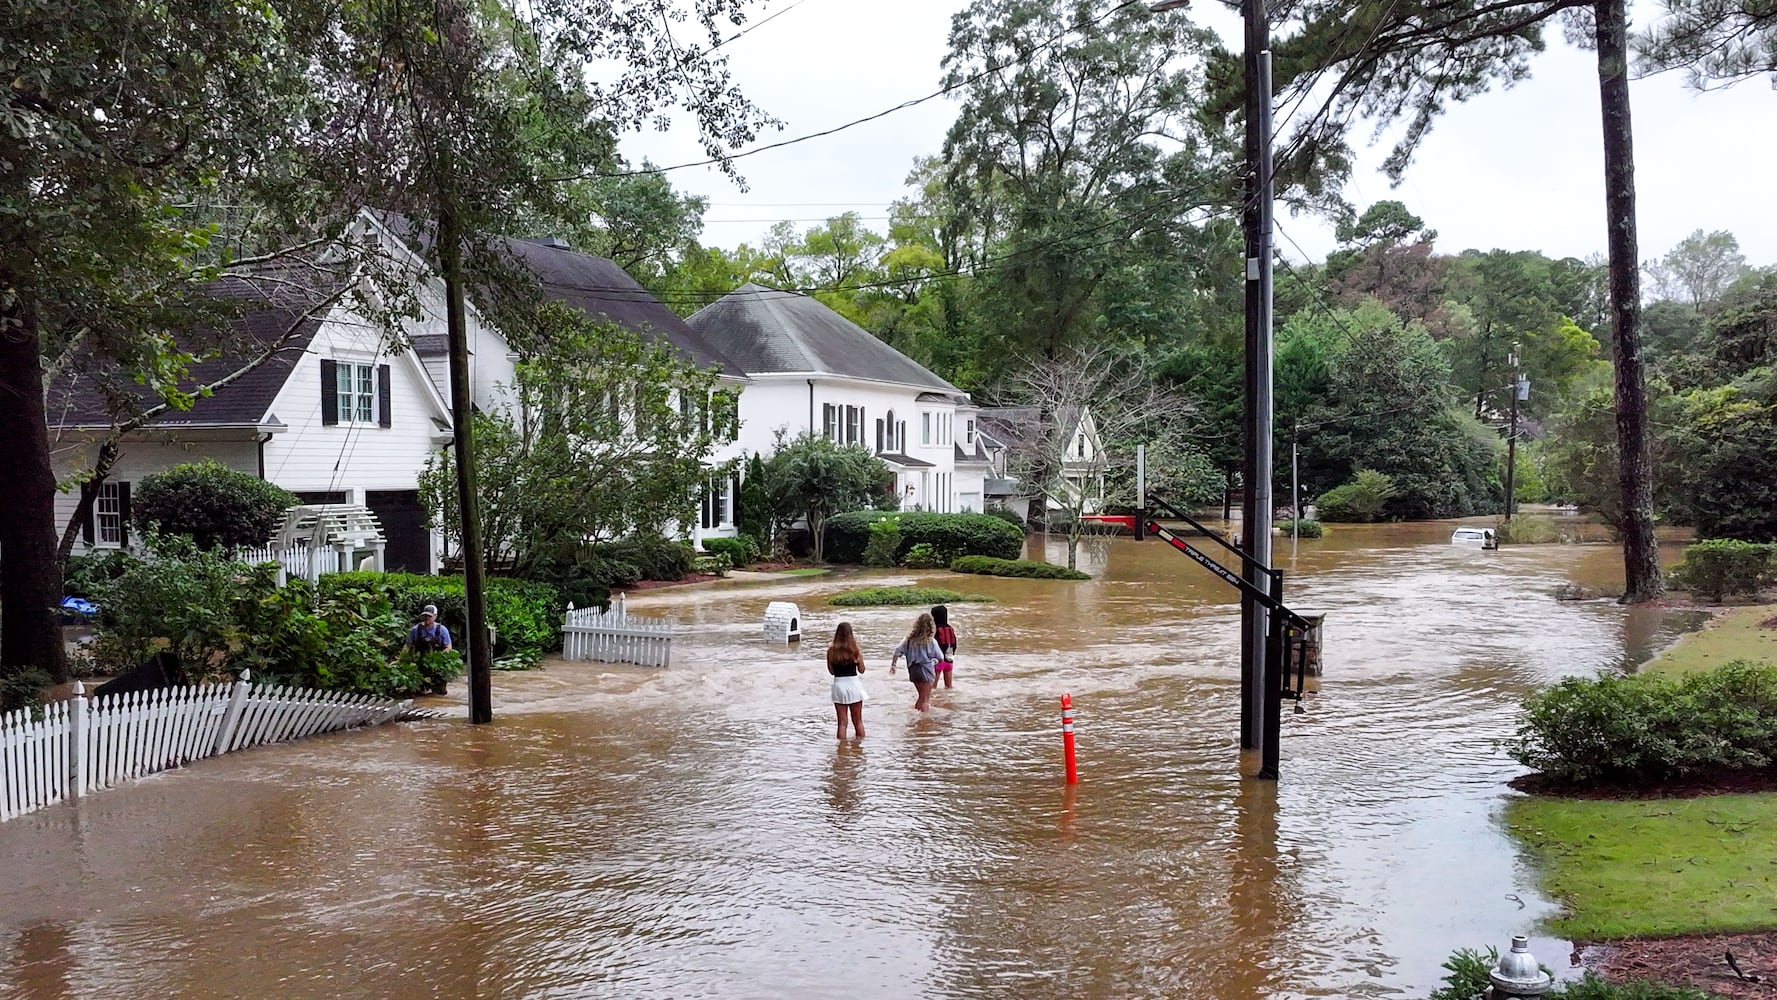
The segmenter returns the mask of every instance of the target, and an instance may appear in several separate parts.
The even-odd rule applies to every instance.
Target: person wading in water
[[[866,694],[859,675],[866,669],[850,622],[840,622],[827,652],[827,667],[832,678],[831,695],[836,715],[836,738],[841,741],[846,740],[848,721],[860,741],[865,737],[863,710]]]
[[[890,674],[894,673],[897,662],[904,657],[908,662],[908,676],[918,693],[914,708],[920,712],[928,711],[936,678],[936,666],[943,654],[934,637],[935,629],[933,617],[928,613],[922,613],[905,640],[894,649],[891,657]]]
[[[437,621],[437,607],[429,604],[422,609],[421,621],[411,628],[407,638],[407,644],[410,649],[420,653],[452,650],[452,640],[448,629]]]

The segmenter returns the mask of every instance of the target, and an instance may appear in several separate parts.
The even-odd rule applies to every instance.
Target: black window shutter
[[[387,428],[392,426],[391,373],[390,365],[384,364],[377,367],[377,383],[379,423],[381,427]]]
[[[81,488],[83,497],[88,494],[92,494],[92,501],[88,506],[82,529],[83,542],[89,547],[94,545],[96,537],[96,513],[97,495],[99,487],[96,483],[89,481],[82,484]]]
[[[118,482],[117,487],[119,506],[119,537],[121,545],[127,546],[129,542],[129,530],[131,518],[131,503],[130,484],[126,482]]]
[[[320,362],[322,425],[336,425],[338,421],[338,401],[337,362],[324,359]]]

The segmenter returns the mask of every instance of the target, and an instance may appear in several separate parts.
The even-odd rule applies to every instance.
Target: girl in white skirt
[[[827,651],[827,667],[832,676],[831,693],[836,715],[838,741],[846,739],[848,718],[857,738],[864,739],[863,706],[866,696],[860,676],[866,669],[850,622],[842,622],[838,626],[831,644]]]

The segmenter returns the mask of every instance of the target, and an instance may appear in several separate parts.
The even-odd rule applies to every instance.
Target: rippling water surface
[[[1340,528],[1285,560],[1291,606],[1327,613],[1326,679],[1301,714],[1285,716],[1282,782],[1243,781],[1238,747],[1237,609],[1220,582],[1157,542],[1088,541],[1081,559],[1099,578],[1084,584],[968,578],[961,587],[998,598],[952,611],[962,640],[955,690],[939,692],[929,718],[911,711],[912,687],[882,672],[909,609],[851,609],[870,665],[866,741],[836,746],[820,651],[838,618],[823,601],[858,578],[788,580],[643,594],[630,610],[678,621],[673,667],[665,672],[580,663],[496,678],[496,725],[433,722],[348,733],[218,758],[0,825],[0,997],[472,997],[773,998],[1420,997],[1452,948],[1504,943],[1550,911],[1497,820],[1516,769],[1500,750],[1520,695],[1559,676],[1636,663],[1687,623],[1656,610],[1551,600],[1557,583],[1620,588],[1620,554],[1607,546],[1547,546],[1484,553],[1448,546],[1449,524]],[[788,651],[757,639],[765,602],[798,600],[811,640]],[[1077,702],[1081,784],[1061,784],[1057,702],[1067,690]],[[1566,964],[1568,944],[1539,938],[1532,947],[1547,965]]]

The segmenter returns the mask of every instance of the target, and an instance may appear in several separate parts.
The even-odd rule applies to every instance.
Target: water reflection
[[[1159,544],[1097,538],[1081,543],[1089,583],[969,578],[997,603],[952,608],[963,649],[954,690],[939,691],[929,717],[911,711],[911,686],[871,670],[868,740],[836,743],[821,648],[762,645],[757,626],[768,600],[797,600],[812,636],[840,620],[825,598],[858,585],[939,578],[891,571],[642,595],[630,607],[680,623],[672,670],[570,663],[497,679],[498,722],[490,727],[437,724],[389,727],[234,754],[0,825],[9,878],[0,888],[0,996],[479,996],[824,998],[1333,997],[1423,996],[1452,948],[1502,943],[1548,912],[1497,820],[1504,782],[1518,771],[1499,749],[1523,692],[1561,677],[1639,660],[1680,626],[1667,612],[1551,599],[1563,581],[1610,589],[1621,558],[1607,547],[1547,546],[1484,554],[1448,546],[1449,525],[1345,526],[1301,545],[1288,565],[1291,603],[1328,614],[1326,672],[1303,714],[1286,717],[1281,784],[1242,780],[1238,740],[1236,606],[1221,581]],[[910,611],[847,608],[873,668],[906,630]],[[1081,785],[1063,785],[1057,697],[1076,699]],[[1564,942],[1536,942],[1538,955],[1566,954]]]

